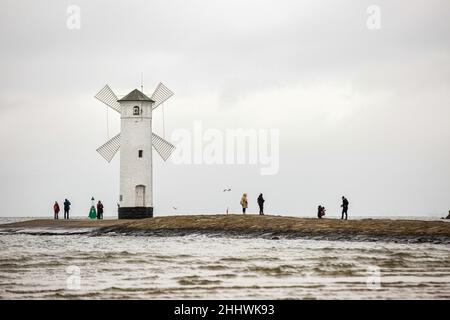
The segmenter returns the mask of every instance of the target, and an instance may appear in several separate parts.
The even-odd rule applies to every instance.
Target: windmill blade
[[[152,133],[152,144],[153,146],[164,161],[168,159],[175,148],[175,146],[170,143],[154,133]]]
[[[117,101],[118,99],[117,97],[108,85],[104,85],[106,86],[100,90],[95,96],[97,99],[113,109],[119,113],[121,113],[121,109],[120,105]]]
[[[111,161],[119,149],[120,145],[120,133],[119,133],[96,150],[103,158],[109,162]]]
[[[153,94],[152,93],[151,99],[155,101],[153,105],[152,109],[154,109],[175,94],[163,84],[159,83]]]

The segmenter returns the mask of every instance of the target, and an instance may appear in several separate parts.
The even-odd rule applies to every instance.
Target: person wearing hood
[[[260,211],[259,212],[260,215],[264,215],[264,206],[265,198],[264,200],[263,195],[262,193],[258,196],[257,201]]]
[[[246,212],[247,207],[248,209],[248,204],[247,195],[245,192],[242,196],[240,203],[242,207],[243,214],[247,213]]]
[[[63,204],[64,206],[64,219],[69,219],[69,213],[71,204],[69,200],[67,199],[66,198]]]
[[[99,200],[97,204],[97,219],[103,219],[103,205],[100,200]]]
[[[60,209],[59,205],[57,201],[56,200],[53,207],[54,211],[54,219],[59,219],[59,215]]]

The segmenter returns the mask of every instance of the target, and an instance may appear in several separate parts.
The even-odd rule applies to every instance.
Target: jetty
[[[377,219],[365,219],[349,220],[308,218],[267,215],[263,216],[235,214],[223,215],[215,215],[205,214],[202,215],[164,216],[135,220],[117,220],[113,219],[97,220],[80,219],[64,220],[36,219],[0,225],[0,231],[5,232],[20,232],[26,230],[43,230],[43,233],[48,234],[53,230],[69,229],[82,229],[99,236],[112,233],[128,235],[171,236],[179,236],[196,234],[219,236],[260,237],[274,240],[281,239],[294,239],[298,238],[320,240],[367,241],[382,241],[406,243],[450,243],[450,222],[442,220],[434,221]]]

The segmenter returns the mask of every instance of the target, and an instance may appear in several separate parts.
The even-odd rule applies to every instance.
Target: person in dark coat
[[[54,219],[59,219],[59,215],[60,209],[59,205],[57,201],[56,200],[53,207],[54,211]]]
[[[103,219],[103,205],[100,200],[99,200],[97,204],[97,219]]]
[[[259,206],[260,211],[259,212],[260,215],[264,215],[264,203],[265,201],[263,197],[263,194],[262,193],[258,196],[257,201],[257,202]]]
[[[321,219],[325,214],[326,208],[320,205],[318,207],[318,218]]]
[[[342,206],[341,204],[342,210],[342,214],[341,219],[344,219],[344,213],[345,215],[345,220],[349,219],[348,218],[348,211],[349,201],[345,198],[347,197],[342,196]]]
[[[67,199],[66,198],[63,204],[64,206],[64,219],[69,219],[69,215],[70,207],[71,204],[69,200]]]

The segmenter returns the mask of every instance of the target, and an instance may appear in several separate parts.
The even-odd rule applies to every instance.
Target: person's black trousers
[[[348,208],[343,208],[342,212],[342,216],[341,219],[344,219],[344,215],[345,213],[345,217],[346,221],[348,217],[347,211],[348,213]]]
[[[264,215],[264,210],[263,205],[259,205],[260,210],[259,214],[262,215]]]

